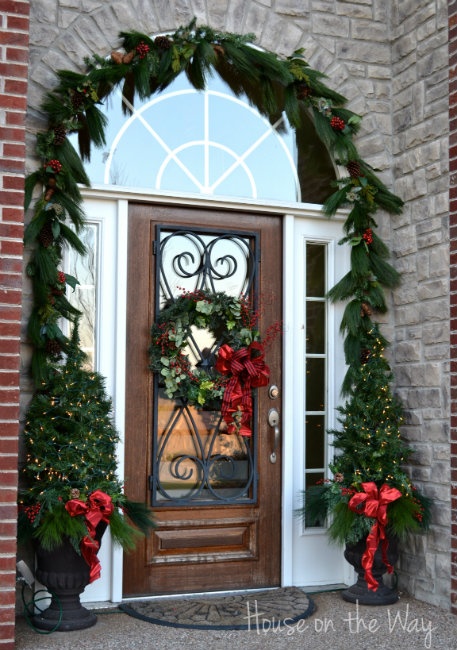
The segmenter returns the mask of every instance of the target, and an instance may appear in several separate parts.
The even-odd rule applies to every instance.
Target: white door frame
[[[87,221],[98,223],[100,248],[98,276],[98,286],[103,288],[97,297],[97,327],[99,332],[103,332],[102,343],[97,345],[97,369],[106,379],[106,388],[113,401],[115,423],[121,439],[118,451],[118,476],[122,481],[124,469],[124,440],[126,325],[128,201],[142,201],[154,204],[232,209],[241,211],[252,210],[259,213],[284,215],[284,324],[283,414],[282,421],[283,443],[283,464],[282,579],[283,586],[295,585],[306,586],[324,584],[349,583],[351,579],[350,567],[343,559],[342,550],[327,549],[327,537],[324,530],[304,534],[294,513],[299,504],[302,472],[300,462],[303,444],[299,421],[303,419],[301,414],[299,388],[299,369],[296,363],[297,348],[300,344],[296,310],[297,296],[303,294],[303,275],[300,271],[300,254],[299,243],[305,237],[328,243],[330,251],[328,273],[331,287],[348,267],[349,253],[336,245],[342,234],[343,215],[328,219],[318,206],[310,204],[291,204],[287,205],[253,201],[227,201],[194,195],[186,197],[159,193],[154,194],[96,187],[82,190]],[[103,577],[87,587],[82,598],[85,602],[120,602],[122,598],[122,550],[113,546],[108,533],[105,537],[99,554]],[[337,306],[329,308],[329,339],[334,346],[329,355],[334,361],[329,373],[329,406],[333,413],[341,384],[344,366],[342,342],[336,344],[342,308]],[[333,566],[333,577],[322,579],[307,573],[306,557],[311,557],[311,566],[317,566],[316,557]],[[323,554],[330,553],[331,561],[323,560]],[[334,424],[330,411],[330,428]]]
[[[305,456],[304,443],[305,383],[304,363],[305,355],[305,246],[307,241],[327,245],[326,292],[349,270],[349,255],[347,247],[337,245],[342,233],[342,215],[329,220],[315,205],[304,209],[301,215],[286,215],[284,222],[284,284],[283,288],[285,333],[283,357],[284,361],[283,378],[284,391],[283,402],[283,475],[292,479],[283,481],[283,585],[312,586],[351,584],[354,571],[344,559],[342,548],[329,543],[326,528],[312,528],[304,531],[302,520],[294,515],[294,511],[302,505],[302,493],[304,489],[304,466]],[[337,426],[336,409],[339,403],[340,390],[346,369],[342,338],[339,330],[344,305],[327,304],[327,429],[333,429]],[[334,458],[330,435],[326,447],[328,463]]]

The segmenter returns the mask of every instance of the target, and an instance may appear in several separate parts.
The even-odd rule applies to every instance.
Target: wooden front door
[[[164,397],[148,367],[151,323],[160,304],[160,293],[170,291],[176,294],[202,287],[239,295],[244,291],[255,292],[258,302],[260,332],[264,334],[268,327],[282,319],[282,224],[281,217],[231,211],[131,204],[129,211],[125,450],[125,490],[129,498],[152,504],[158,525],[148,539],[141,540],[134,552],[124,556],[123,593],[124,597],[279,586],[281,570],[281,444],[276,448],[276,463],[271,458],[277,430],[267,422],[271,408],[281,413],[281,337],[277,336],[268,347],[266,361],[270,369],[270,385],[255,390],[252,434],[250,438],[225,434],[217,427],[218,413],[197,410]],[[169,252],[157,255],[163,241],[174,242]],[[210,463],[212,473],[201,469]],[[211,458],[204,457],[209,444]]]

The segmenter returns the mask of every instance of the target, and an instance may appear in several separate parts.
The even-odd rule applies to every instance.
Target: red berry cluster
[[[189,361],[184,355],[180,354],[174,360],[170,361],[170,368],[176,369],[176,374],[185,374],[191,381],[198,382],[198,378],[195,376],[191,370]]]
[[[336,131],[343,131],[346,125],[344,121],[344,120],[337,116],[333,116],[330,121],[330,124],[332,128]]]
[[[272,343],[278,335],[282,334],[283,330],[283,321],[277,321],[268,327],[262,341],[264,349],[269,349],[268,348]]]
[[[140,59],[144,59],[150,50],[150,48],[148,44],[147,44],[143,41],[142,41],[137,45],[136,50],[136,52],[138,55]]]
[[[31,524],[33,524],[41,508],[41,504],[35,504],[28,506],[24,507],[24,511]]]
[[[419,499],[414,495],[413,496],[413,502],[418,506],[418,510],[414,513],[414,517],[421,523],[423,522],[424,514],[424,509],[423,505]],[[415,492],[418,491],[416,487],[412,486],[412,490]]]
[[[372,229],[368,228],[367,228],[363,234],[363,236],[362,236],[364,240],[368,245],[372,244],[373,240],[373,234]]]
[[[62,169],[62,165],[59,160],[55,159],[50,160],[44,164],[45,169],[46,168],[50,167],[55,174],[59,174],[60,173]]]
[[[260,314],[259,310],[251,312],[247,298],[240,298],[240,303],[241,309],[240,313],[241,319],[243,326],[249,329],[253,329],[257,324],[259,320]]]
[[[161,334],[153,340],[153,345],[160,346],[161,350],[162,356],[165,356],[169,350],[173,350],[176,349],[176,345],[174,341],[170,341],[169,338],[168,324],[164,323],[158,325],[159,329],[161,329],[163,333]]]
[[[58,280],[57,280],[59,284],[65,284],[66,282],[66,277],[64,272],[60,271],[58,271]]]

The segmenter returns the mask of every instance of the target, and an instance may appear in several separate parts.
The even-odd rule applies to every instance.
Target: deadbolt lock
[[[268,392],[270,399],[277,399],[279,396],[279,387],[276,385],[271,385]]]

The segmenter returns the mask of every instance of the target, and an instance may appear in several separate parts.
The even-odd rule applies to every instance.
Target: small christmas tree
[[[370,532],[374,522],[373,518],[365,514],[362,502],[355,508],[353,496],[364,491],[364,486],[369,483],[375,484],[377,489],[395,488],[402,494],[387,504],[387,529],[397,537],[403,537],[407,531],[416,531],[428,525],[429,509],[427,500],[419,495],[403,468],[411,452],[401,437],[400,426],[403,420],[403,411],[401,403],[392,393],[390,386],[392,375],[389,364],[384,355],[385,343],[377,327],[373,326],[364,339],[362,357],[359,366],[352,368],[352,387],[346,404],[338,409],[341,428],[328,432],[334,435],[333,446],[339,451],[330,467],[334,479],[312,487],[306,493],[303,513],[308,523],[320,521],[327,515],[332,515],[328,533],[331,539],[338,542],[356,543]]]
[[[122,492],[122,487],[116,475],[116,447],[119,437],[112,420],[112,404],[105,391],[104,378],[98,373],[84,368],[85,355],[79,348],[78,329],[75,325],[65,364],[54,364],[47,380],[35,394],[29,407],[24,434],[27,456],[24,476],[26,487],[21,492],[19,528],[23,535],[32,535],[48,550],[59,544],[64,536],[69,537],[76,547],[87,532],[85,517],[71,514],[66,503],[85,504],[94,492],[99,491],[110,497],[115,509],[109,518],[112,537],[125,548],[132,548],[138,532],[127,520],[124,513],[144,532],[153,524],[147,505],[129,502]]]
[[[388,362],[383,355],[384,345],[377,329],[372,329],[367,338],[367,348],[363,351],[361,363],[356,372],[354,387],[350,398],[344,407],[339,407],[341,430],[333,431],[334,439],[333,446],[342,452],[334,461],[332,472],[344,475],[351,485],[357,486],[362,481],[387,482],[408,492],[410,484],[401,466],[411,454],[411,450],[401,439],[400,426],[403,420],[403,408],[399,400],[393,396],[390,387],[392,376]]]

